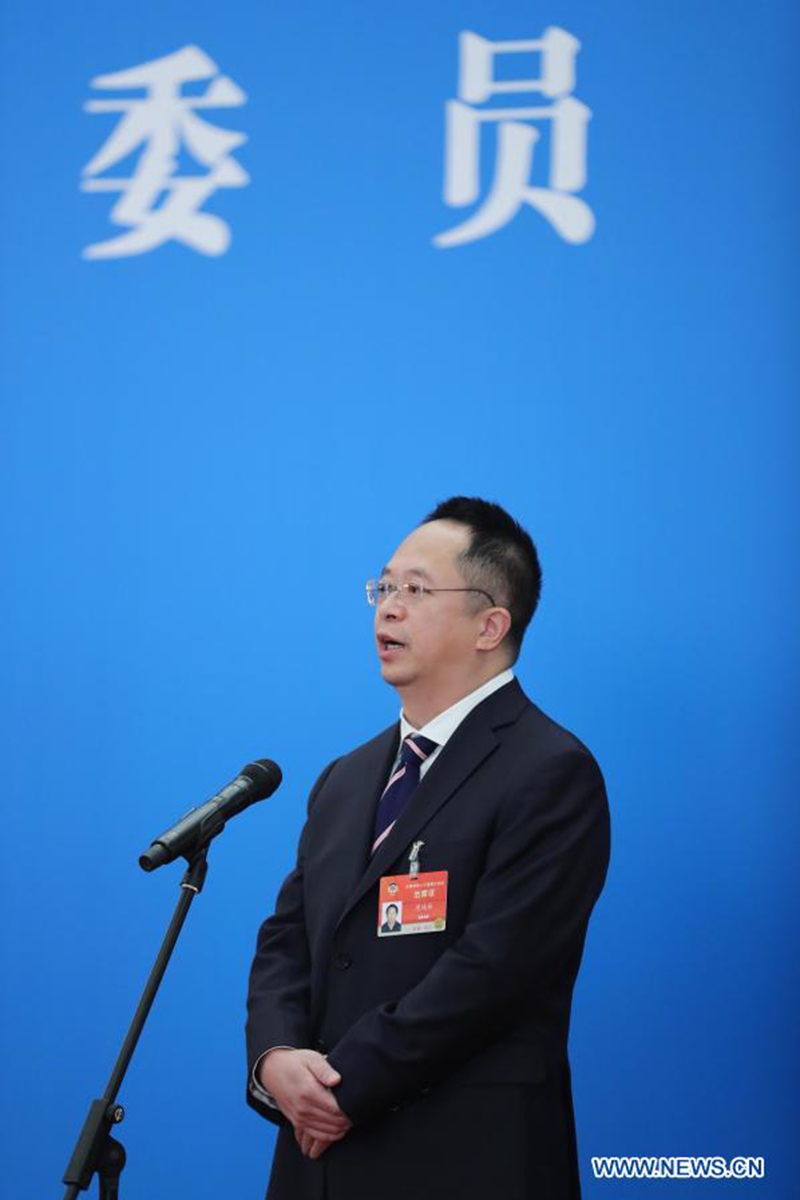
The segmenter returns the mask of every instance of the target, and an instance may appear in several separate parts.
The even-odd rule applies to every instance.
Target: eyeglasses
[[[483,589],[470,587],[454,588],[436,588],[428,587],[418,582],[395,583],[382,579],[369,579],[366,584],[366,595],[369,606],[378,606],[386,600],[397,596],[405,603],[418,604],[424,596],[440,592],[476,592],[485,596],[491,606],[495,607],[495,602],[492,596]]]

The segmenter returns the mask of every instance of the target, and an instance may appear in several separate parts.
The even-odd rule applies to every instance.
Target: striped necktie
[[[438,746],[436,742],[419,734],[413,734],[405,738],[402,745],[400,760],[382,794],[377,806],[372,853],[384,841],[418,784],[422,765]]]

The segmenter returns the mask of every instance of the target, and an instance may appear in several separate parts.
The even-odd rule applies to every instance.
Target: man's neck
[[[402,702],[403,714],[413,729],[421,729],[436,717],[507,669],[511,664],[503,663],[486,670],[474,679],[454,682],[433,689],[428,685],[418,689],[413,686],[397,689]]]

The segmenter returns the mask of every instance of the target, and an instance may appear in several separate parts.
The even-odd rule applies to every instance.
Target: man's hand
[[[340,1139],[351,1127],[351,1122],[342,1111],[329,1089],[340,1082],[341,1076],[327,1062],[324,1056],[313,1050],[275,1048],[265,1057],[258,1069],[258,1080],[262,1087],[273,1096],[281,1111],[291,1122],[295,1130],[295,1135],[302,1152],[312,1158],[317,1158],[334,1142]]]
[[[299,1128],[295,1128],[295,1134],[296,1140],[303,1154],[314,1160],[319,1158],[338,1138],[317,1139],[310,1134],[304,1132]]]

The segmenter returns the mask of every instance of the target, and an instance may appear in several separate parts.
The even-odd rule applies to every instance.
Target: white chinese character
[[[480,188],[480,137],[482,122],[497,122],[497,155],[492,187],[479,209],[465,221],[432,239],[438,248],[461,245],[492,234],[512,220],[525,203],[543,215],[566,242],[580,243],[590,239],[595,227],[594,215],[586,202],[574,194],[585,185],[587,127],[592,111],[570,95],[575,85],[575,58],[581,44],[564,29],[549,26],[539,40],[491,42],[470,31],[460,34],[459,99],[447,102],[444,201],[450,206],[466,206],[478,200]],[[501,81],[494,78],[494,59],[498,54],[539,52],[541,78]],[[522,122],[550,121],[550,161],[547,187],[531,186],[534,151],[541,134],[534,126]],[[531,107],[474,108],[500,93],[538,92],[554,103]]]
[[[196,110],[241,106],[248,97],[228,76],[219,75],[217,65],[197,46],[187,46],[173,54],[116,73],[98,76],[90,84],[97,89],[145,89],[144,97],[86,101],[84,108],[90,112],[120,112],[125,113],[103,146],[83,170],[82,190],[92,192],[122,192],[111,212],[110,221],[130,231],[83,249],[84,258],[95,259],[124,257],[150,251],[173,239],[207,255],[219,256],[227,251],[232,235],[224,219],[199,210],[218,187],[241,187],[249,183],[249,175],[231,156],[231,151],[247,140],[246,135],[218,128],[196,114]],[[143,146],[130,178],[97,177]],[[176,174],[179,153],[183,148],[209,171],[197,174]],[[182,94],[182,84],[212,80],[203,93]]]

